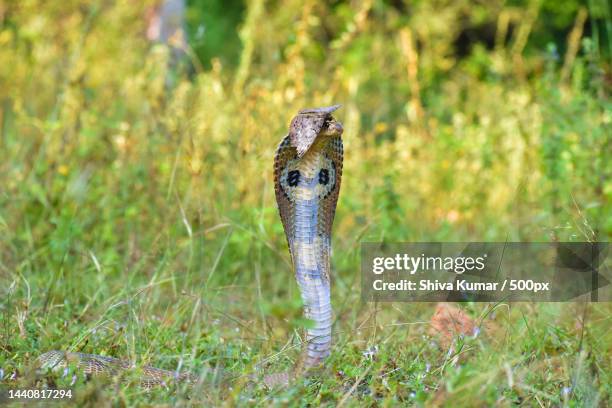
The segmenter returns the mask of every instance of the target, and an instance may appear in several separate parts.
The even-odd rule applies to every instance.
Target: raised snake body
[[[288,134],[280,143],[274,158],[274,180],[276,200],[290,250],[293,266],[303,302],[305,317],[313,322],[312,327],[306,329],[306,345],[300,362],[293,373],[272,374],[264,381],[269,385],[287,383],[290,379],[320,365],[330,353],[331,345],[332,309],[330,299],[330,281],[331,231],[341,182],[343,158],[342,127],[331,114],[341,106],[335,105],[328,107],[301,110],[292,120]],[[72,365],[88,375],[102,374],[116,375],[133,367],[128,361],[103,356],[75,352],[51,351],[38,356],[38,364],[43,368],[57,369]],[[148,366],[140,367],[142,386],[149,387],[163,384],[172,379],[192,383],[198,378],[190,373],[179,373]]]

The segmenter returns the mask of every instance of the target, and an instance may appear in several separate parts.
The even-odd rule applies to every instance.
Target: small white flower
[[[77,379],[77,375],[75,373],[72,377],[72,382],[71,380],[70,386],[72,386],[76,383]]]
[[[362,352],[362,355],[368,359],[372,359],[378,352],[378,347],[377,345],[373,345],[375,346],[369,348]]]

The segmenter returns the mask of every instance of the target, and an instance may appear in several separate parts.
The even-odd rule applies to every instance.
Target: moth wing
[[[303,156],[313,143],[321,130],[327,116],[321,115],[306,115],[298,114],[291,122],[289,133],[290,142],[297,150],[298,157]]]
[[[325,115],[329,115],[338,109],[343,106],[341,104],[337,104],[331,106],[315,108],[309,108],[303,109],[298,112],[300,114],[308,114]]]

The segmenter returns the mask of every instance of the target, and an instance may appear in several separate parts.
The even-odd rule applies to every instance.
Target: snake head
[[[296,116],[292,119],[289,131],[290,144],[295,147],[297,151],[298,158],[304,157],[304,155],[315,142],[318,139],[342,135],[343,129],[341,123],[336,120],[331,114],[342,106],[340,105],[332,105],[334,106],[306,109],[300,110]]]

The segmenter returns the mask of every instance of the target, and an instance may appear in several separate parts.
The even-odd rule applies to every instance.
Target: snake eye
[[[298,185],[300,177],[300,172],[297,170],[293,170],[288,172],[287,181],[289,185],[289,186],[294,187]]]
[[[326,185],[329,183],[329,170],[327,169],[321,169],[319,173],[319,184]]]

